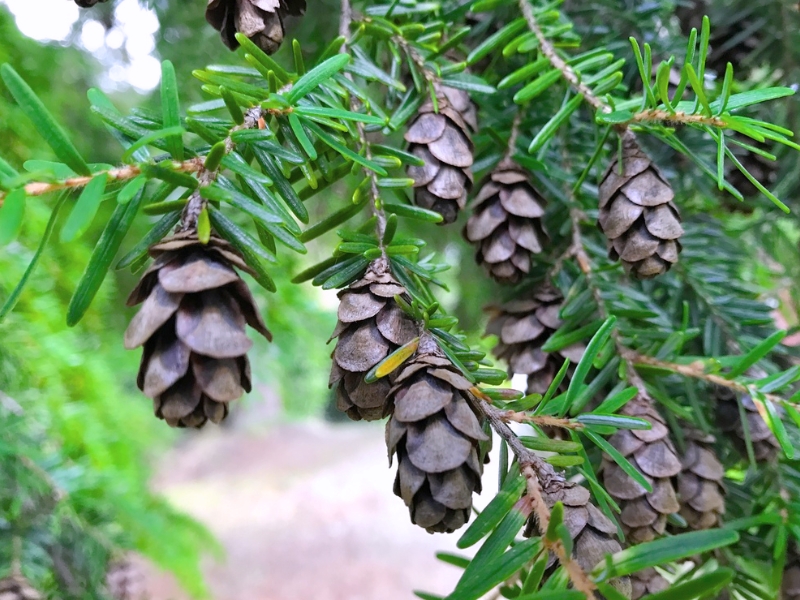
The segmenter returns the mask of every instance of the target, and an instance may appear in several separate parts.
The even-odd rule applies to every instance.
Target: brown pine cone
[[[590,501],[590,494],[588,490],[574,482],[566,481],[563,476],[552,470],[546,474],[539,473],[543,499],[550,509],[558,502],[562,502],[564,509],[563,521],[568,530],[573,541],[573,549],[572,556],[585,572],[589,572],[609,554],[619,552],[622,548],[617,538],[617,526]],[[631,595],[631,583],[628,577],[611,580],[612,585],[628,599]],[[534,512],[528,521],[524,535],[529,538],[538,529]],[[552,554],[547,568],[555,567],[557,561],[556,557]]]
[[[219,423],[228,415],[228,403],[251,390],[250,364],[246,354],[253,344],[244,331],[248,324],[267,339],[271,338],[248,287],[233,267],[250,272],[243,260],[226,240],[213,236],[207,245],[201,244],[193,232],[187,231],[168,238],[151,247],[150,254],[154,260],[128,298],[128,306],[144,303],[125,333],[125,348],[130,349],[144,346],[137,384],[146,395],[154,400],[155,414],[174,427],[201,427],[209,420]]]
[[[682,458],[682,470],[678,475],[678,492],[681,505],[680,514],[687,522],[689,527],[694,530],[701,530],[716,527],[721,523],[721,516],[725,511],[724,489],[722,483],[725,471],[713,449],[714,437],[691,428],[686,430],[686,450]]]
[[[363,278],[338,293],[340,300],[337,325],[330,339],[339,338],[332,356],[333,362],[328,386],[337,385],[337,407],[354,420],[376,420],[388,415],[387,400],[392,382],[389,376],[372,383],[363,382],[366,373],[400,346],[404,345],[418,335],[418,325],[406,315],[393,299],[396,294],[407,298],[406,289],[395,280],[385,259],[376,259],[369,267]]]
[[[411,521],[431,532],[451,532],[466,524],[471,514],[473,493],[481,491],[482,460],[479,442],[488,440],[467,392],[473,386],[449,361],[429,334],[423,334],[417,353],[401,370],[390,393],[394,409],[386,427],[386,440],[390,458],[397,456],[398,468],[393,491],[409,506]]]
[[[681,470],[681,464],[664,420],[652,404],[641,396],[631,401],[621,410],[620,414],[643,418],[651,423],[652,428],[648,430],[620,430],[608,440],[644,477],[654,490],[649,493],[628,475],[608,456],[604,454],[602,470],[605,488],[621,507],[620,521],[627,539],[633,544],[652,540],[664,533],[668,515],[678,512],[680,507],[671,478],[675,477]]]
[[[407,173],[414,181],[415,192],[414,201],[418,206],[440,213],[443,218],[442,225],[456,221],[460,209],[464,208],[473,179],[471,167],[473,163],[473,146],[464,116],[452,105],[445,91],[441,90],[437,92],[438,112],[434,112],[434,105],[429,101],[422,105],[405,135],[405,139],[409,144],[409,151],[425,162],[423,166],[408,166]]]
[[[472,132],[476,132],[478,128],[477,113],[477,108],[475,104],[471,99],[468,93],[464,90],[442,85],[435,88],[440,91],[445,97],[449,103],[462,117],[465,122]]]
[[[669,588],[669,582],[652,567],[638,572],[631,575],[632,593],[631,600],[638,600],[649,595],[665,590]]]
[[[786,563],[784,567],[781,588],[781,600],[800,600],[800,557],[797,552],[797,548],[792,549],[791,546],[787,553]]]
[[[780,446],[774,435],[759,413],[750,395],[742,395],[741,402],[745,410],[748,428],[753,448],[755,460],[761,462],[774,460],[778,454]],[[716,386],[713,393],[717,403],[716,409],[717,421],[721,430],[729,434],[735,446],[743,454],[747,454],[745,436],[740,416],[736,393],[728,388]]]
[[[287,15],[300,16],[304,14],[306,7],[306,0],[207,0],[206,19],[216,30],[220,31],[222,40],[232,51],[240,46],[235,38],[236,32],[241,32],[269,55],[277,51],[284,38],[284,29],[283,20]]]
[[[580,360],[586,347],[579,342],[552,353],[545,353],[540,349],[560,325],[559,313],[563,299],[559,291],[547,284],[534,291],[529,299],[512,301],[497,307],[487,307],[490,317],[486,329],[486,335],[496,334],[500,340],[492,352],[499,358],[506,361],[512,374],[524,374],[528,376],[527,393],[545,393],[567,357],[574,363]]]
[[[607,169],[599,188],[599,226],[609,241],[609,257],[613,260],[620,259],[627,272],[640,279],[648,279],[667,272],[678,259],[681,246],[678,240],[683,233],[679,211],[673,200],[674,194],[670,185],[650,159],[639,147],[633,134],[627,132],[623,138],[622,161],[621,167],[617,153]]]
[[[490,175],[488,180],[484,182],[473,204],[473,214],[465,225],[464,234],[467,240],[477,245],[476,261],[483,266],[494,279],[501,283],[517,283],[530,272],[532,255],[541,253],[548,238],[542,222],[547,202],[534,188],[528,175],[511,160],[504,160]]]
[[[41,600],[42,596],[25,578],[20,575],[11,575],[0,580],[0,600]]]
[[[110,562],[106,576],[106,587],[110,595],[113,600],[141,600],[143,597],[143,588],[144,582],[142,573],[129,559],[124,558]]]

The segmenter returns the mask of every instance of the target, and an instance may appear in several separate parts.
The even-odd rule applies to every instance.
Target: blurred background
[[[122,333],[134,311],[123,306],[136,277],[120,270],[108,278],[86,317],[75,329],[65,326],[66,306],[106,219],[100,218],[80,242],[62,246],[53,238],[15,310],[0,326],[0,578],[13,560],[14,537],[20,538],[24,572],[48,596],[87,598],[85,588],[106,579],[106,565],[146,599],[177,599],[198,595],[223,600],[313,600],[409,599],[414,588],[447,594],[460,571],[434,559],[435,550],[453,550],[455,540],[432,536],[409,524],[406,508],[391,492],[394,473],[388,468],[381,424],[338,423],[327,386],[331,347],[324,344],[335,323],[336,292],[289,284],[290,276],[323,258],[331,240],[315,241],[302,261],[286,253],[273,275],[280,291],[270,296],[253,286],[276,344],[258,340],[252,355],[255,391],[236,405],[225,425],[191,433],[175,432],[153,417],[151,403],[135,387],[138,353],[122,350]],[[185,105],[203,100],[192,70],[212,63],[240,63],[205,22],[203,0],[117,0],[82,11],[70,0],[0,0],[0,63],[10,62],[63,124],[89,162],[118,163],[120,148],[89,109],[85,91],[98,86],[126,113],[132,107],[157,106],[161,59],[173,60]],[[449,245],[438,248],[451,265],[462,265],[446,274],[452,294],[443,298],[468,327],[478,324],[488,291],[467,247],[452,236]],[[0,254],[0,303],[22,277],[39,243],[55,199],[28,202],[23,234]],[[0,155],[19,168],[29,159],[54,158],[6,92],[0,86]],[[303,22],[290,24],[288,36],[310,41],[304,52],[335,37],[336,20],[313,18],[320,14],[337,14],[338,1],[328,11],[321,0]],[[141,216],[123,245],[123,252],[145,234],[148,217]],[[465,306],[455,306],[459,286],[472,287]],[[497,486],[488,480],[481,507]],[[100,208],[107,218],[114,206]]]

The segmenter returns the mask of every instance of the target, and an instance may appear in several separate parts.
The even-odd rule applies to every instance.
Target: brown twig
[[[510,159],[516,151],[516,144],[518,139],[522,118],[522,110],[516,112],[512,124],[506,150],[503,157],[500,162]]]
[[[500,418],[507,422],[528,423],[543,427],[554,427],[566,429],[577,430],[585,429],[582,423],[573,421],[569,419],[547,416],[531,415],[527,413],[508,410],[501,413]]]
[[[671,113],[667,111],[658,109],[649,109],[636,113],[630,120],[625,123],[661,122],[678,124],[699,125],[706,125],[719,128],[725,128],[728,124],[723,118],[717,117],[710,117],[700,114],[695,115],[682,112],[677,112]]]

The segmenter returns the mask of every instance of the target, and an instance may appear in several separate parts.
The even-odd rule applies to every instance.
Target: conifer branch
[[[665,110],[655,109],[647,109],[634,114],[632,118],[624,124],[635,123],[658,122],[669,124],[704,125],[719,128],[724,128],[729,125],[723,118],[698,114],[690,114],[682,111],[671,113]]]

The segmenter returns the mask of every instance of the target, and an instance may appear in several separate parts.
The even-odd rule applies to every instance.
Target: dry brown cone
[[[390,400],[393,404],[393,413],[386,426],[386,441],[390,459],[396,455],[398,467],[393,491],[409,506],[411,521],[430,532],[451,532],[463,526],[470,518],[473,493],[480,493],[483,466],[480,443],[488,440],[467,392],[473,385],[451,364],[430,334],[424,333],[421,338],[417,354],[402,367],[390,392]]]
[[[652,594],[669,589],[669,582],[652,567],[635,573],[630,576],[632,587],[632,591],[631,600],[638,600]]]
[[[0,600],[41,600],[43,597],[22,575],[11,575],[0,580]]]
[[[218,424],[228,415],[228,403],[251,390],[250,364],[246,354],[253,344],[244,331],[247,324],[267,338],[271,338],[247,285],[233,267],[249,272],[249,268],[228,242],[213,236],[207,245],[200,244],[194,232],[187,231],[168,238],[151,247],[150,254],[154,260],[128,298],[128,306],[144,303],[125,333],[125,348],[144,347],[137,383],[140,389],[154,401],[155,414],[174,427],[201,427],[209,420]]]
[[[473,213],[465,226],[464,233],[467,240],[478,246],[476,261],[483,266],[494,279],[501,283],[518,283],[531,269],[533,255],[541,253],[548,239],[542,221],[545,212],[546,202],[533,186],[529,176],[512,160],[503,160],[483,184],[472,205]]]
[[[512,374],[524,374],[528,376],[527,393],[545,393],[567,357],[575,364],[582,356],[586,346],[580,343],[573,344],[553,353],[545,353],[540,349],[560,325],[559,312],[564,299],[559,291],[548,285],[543,285],[535,290],[528,299],[511,301],[498,307],[494,306],[486,308],[490,315],[486,330],[487,335],[493,334],[498,336],[499,341],[492,352],[498,357],[506,361]]]
[[[406,289],[392,276],[386,259],[381,258],[372,262],[363,277],[339,293],[338,323],[330,339],[338,338],[332,357],[333,361],[328,387],[336,385],[337,407],[354,420],[376,420],[386,416],[388,408],[386,403],[392,382],[389,376],[368,384],[363,380],[367,372],[400,346],[404,345],[418,335],[418,328],[415,322],[407,316],[394,300],[394,296],[407,297]]]
[[[306,7],[306,0],[208,0],[205,14],[207,22],[220,32],[222,40],[229,49],[234,50],[240,46],[234,35],[239,31],[246,36],[267,54],[271,54],[277,51],[284,37],[284,27],[283,20],[287,15],[300,16],[304,14]]]
[[[670,185],[650,159],[639,147],[633,134],[627,132],[623,137],[622,161],[617,153],[605,173],[599,189],[599,226],[607,238],[609,245],[609,257],[613,260],[621,260],[627,272],[636,278],[647,279],[666,273],[677,260],[681,247],[679,239],[683,233],[678,207],[673,202],[674,194]]]
[[[106,587],[110,596],[115,600],[142,600],[144,582],[142,573],[128,558],[111,561],[106,576]]]
[[[680,514],[686,521],[690,529],[695,530],[709,529],[719,526],[725,510],[724,488],[722,482],[726,471],[713,450],[714,437],[692,428],[686,428],[686,449],[682,459],[682,470],[678,475],[678,492],[681,505]]]
[[[663,534],[666,528],[668,515],[678,512],[680,507],[672,480],[681,470],[681,463],[664,420],[650,401],[639,396],[622,408],[620,414],[642,418],[650,422],[653,428],[647,430],[620,430],[608,440],[644,477],[653,489],[650,493],[628,475],[608,456],[604,454],[602,469],[605,488],[621,508],[620,521],[627,540],[633,544],[650,541]]]
[[[786,563],[784,567],[781,588],[781,600],[800,600],[800,556],[798,556],[797,548],[790,548],[787,553]]]
[[[780,446],[774,435],[759,413],[757,408],[749,395],[742,395],[741,401],[746,417],[755,460],[759,462],[772,461],[777,457]],[[743,454],[747,453],[745,434],[742,424],[736,392],[728,388],[717,386],[712,391],[717,402],[716,409],[717,423],[723,432],[729,433],[735,447]]]
[[[425,162],[423,166],[408,166],[407,173],[414,181],[414,201],[420,207],[440,213],[443,218],[442,224],[449,224],[457,219],[459,211],[465,207],[468,194],[473,182],[472,169],[474,148],[470,136],[468,119],[473,121],[474,114],[467,110],[462,114],[457,107],[465,106],[464,98],[469,99],[464,92],[447,88],[437,88],[438,113],[434,111],[433,103],[429,101],[423,104],[405,134],[405,139],[409,144],[409,151]]]
[[[590,501],[590,494],[588,490],[574,482],[567,481],[560,475],[553,471],[543,478],[540,472],[540,480],[543,498],[548,507],[552,509],[556,502],[562,502],[564,510],[563,521],[568,530],[573,541],[572,557],[584,572],[589,572],[609,554],[619,552],[622,548],[617,538],[617,526]],[[631,598],[631,583],[628,577],[611,580],[612,585],[627,598]],[[528,537],[533,536],[538,529],[534,512],[528,521],[524,535]],[[554,567],[557,562],[555,555],[551,555],[548,568]]]

